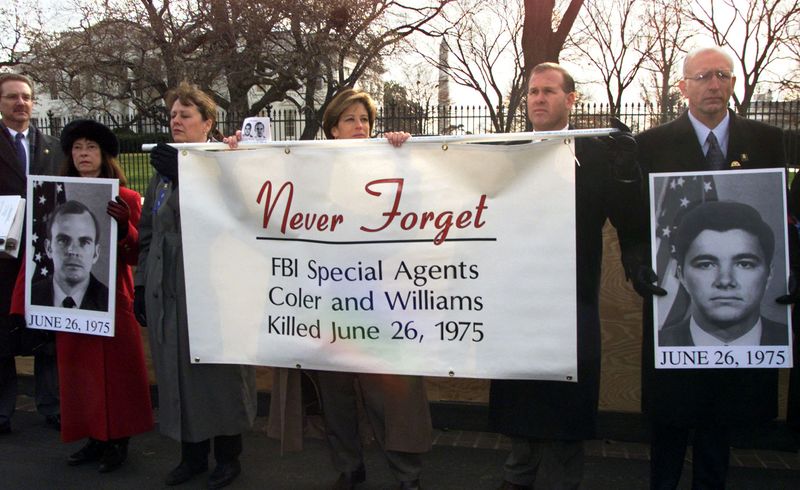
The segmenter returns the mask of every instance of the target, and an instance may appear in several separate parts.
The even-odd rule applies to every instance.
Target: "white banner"
[[[180,153],[180,201],[192,362],[235,363],[316,369],[461,377],[537,379],[577,381],[574,157],[569,138],[517,145],[443,144],[413,141],[398,149],[379,141],[332,141],[315,145],[214,152],[183,149]]]

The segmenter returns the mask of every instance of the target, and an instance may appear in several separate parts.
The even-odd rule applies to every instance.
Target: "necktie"
[[[68,296],[62,301],[62,307],[67,308],[74,308],[77,306],[76,303],[72,297]]]
[[[18,132],[15,137],[15,147],[19,163],[20,163],[23,174],[27,174],[27,156],[23,142],[25,136],[20,132]]]
[[[722,152],[717,139],[713,132],[709,132],[708,136],[706,141],[709,143],[709,148],[706,155],[706,162],[711,170],[721,170],[725,169],[725,157]]]

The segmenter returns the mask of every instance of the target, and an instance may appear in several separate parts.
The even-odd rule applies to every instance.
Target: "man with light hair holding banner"
[[[596,138],[575,138],[576,163],[575,167],[577,255],[577,336],[578,382],[514,380],[493,380],[491,384],[490,405],[490,421],[493,429],[511,437],[512,450],[504,466],[504,481],[500,489],[531,489],[535,481],[540,488],[561,489],[579,488],[583,471],[583,440],[595,437],[600,377],[601,342],[598,293],[602,255],[602,229],[608,218],[616,227],[623,252],[637,248],[633,240],[642,224],[625,208],[640,199],[639,172],[636,162],[636,144],[628,129],[616,120],[621,130],[606,141]],[[535,131],[558,131],[572,129],[567,122],[576,97],[574,80],[564,68],[554,63],[543,63],[533,68],[528,81],[527,103],[528,115]],[[533,318],[533,322],[547,321],[547,318]]]
[[[651,432],[651,489],[675,489],[680,480],[686,449],[691,435],[693,467],[693,488],[724,488],[728,468],[731,429],[754,425],[774,419],[777,414],[777,369],[656,369],[654,355],[653,301],[644,293],[642,376],[642,407],[649,420]],[[688,110],[674,121],[638,134],[639,159],[643,173],[686,172],[784,167],[782,132],[777,128],[739,116],[727,107],[735,85],[733,60],[727,52],[717,46],[695,50],[688,54],[683,65],[683,79],[678,83],[681,92],[688,102]],[[655,275],[649,268],[639,270],[639,275],[649,278]],[[783,297],[783,301],[792,301],[792,297]],[[667,291],[656,289],[663,296]]]

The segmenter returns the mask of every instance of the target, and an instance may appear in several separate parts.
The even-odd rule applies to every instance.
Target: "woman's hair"
[[[101,153],[101,162],[99,178],[114,178],[119,179],[119,185],[123,187],[127,187],[127,180],[124,171],[117,158],[112,156],[102,149],[100,149]],[[71,152],[66,157],[66,159],[62,165],[60,173],[63,176],[70,176],[79,177],[80,175],[75,165]]]
[[[167,110],[170,111],[175,102],[179,100],[182,105],[192,105],[196,106],[203,120],[212,120],[212,125],[209,134],[215,133],[215,129],[217,117],[217,106],[212,97],[200,89],[196,85],[191,84],[186,81],[182,81],[177,88],[170,90],[165,97],[165,101],[167,105]]]
[[[331,129],[337,125],[342,114],[346,110],[355,103],[359,103],[363,104],[367,111],[369,120],[369,132],[372,134],[377,113],[377,109],[373,100],[369,94],[363,91],[351,88],[347,88],[342,90],[332,99],[324,113],[322,125],[324,133],[328,139],[334,139]]]

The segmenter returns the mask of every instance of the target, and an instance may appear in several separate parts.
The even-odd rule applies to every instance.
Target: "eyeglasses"
[[[21,98],[25,102],[30,102],[33,98],[31,94],[22,93],[20,94],[11,93],[2,95],[2,99],[9,101],[15,101]]]
[[[715,77],[722,82],[726,82],[732,79],[733,75],[732,71],[720,70],[712,70],[708,71],[702,72],[690,77],[685,75],[684,79],[689,80],[693,80],[700,83],[706,83],[710,81],[714,77]]]

